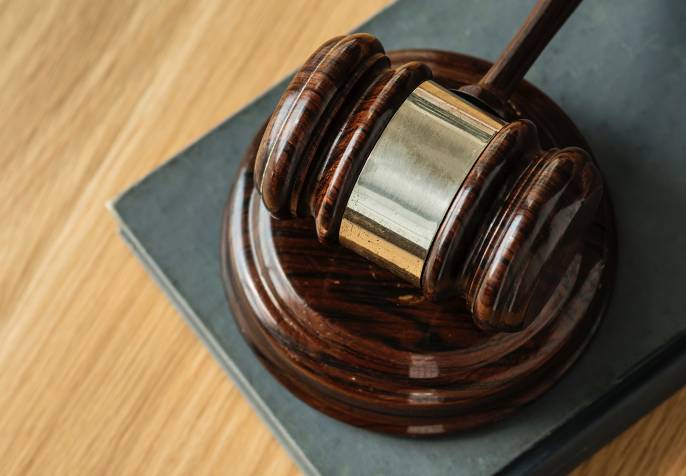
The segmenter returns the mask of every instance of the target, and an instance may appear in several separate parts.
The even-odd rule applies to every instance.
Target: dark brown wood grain
[[[554,149],[537,157],[500,207],[495,207],[497,215],[488,231],[480,237],[479,252],[475,253],[470,272],[471,280],[466,299],[475,321],[480,327],[489,332],[515,332],[530,325],[539,315],[563,279],[572,261],[577,256],[580,242],[594,216],[603,192],[601,176],[585,151],[577,148],[567,148],[560,151]]]
[[[268,123],[262,143],[257,153],[256,166],[257,181],[265,204],[273,216],[284,219],[298,217],[299,203],[304,181],[321,140],[326,136],[338,112],[343,109],[346,102],[356,104],[359,94],[354,94],[356,84],[363,83],[368,75],[373,82],[381,72],[389,70],[389,62],[379,41],[366,33],[333,38],[316,50],[295,75]]]
[[[541,152],[539,146],[536,127],[529,120],[518,120],[503,128],[491,142],[465,179],[450,207],[437,233],[433,245],[428,254],[422,278],[422,288],[427,298],[433,302],[438,302],[455,297],[466,298],[469,290],[473,272],[469,265],[476,255],[484,253],[475,242],[484,243],[490,226],[498,214],[508,195],[514,188],[529,165]]]
[[[514,110],[507,102],[517,86],[541,52],[581,2],[581,0],[540,0],[534,8],[509,44],[486,74],[476,83],[463,86],[460,90],[464,93],[476,98],[505,120],[512,120]]]
[[[320,47],[297,72],[272,115],[257,153],[255,166],[256,182],[266,207],[274,217],[282,219],[310,216],[316,216],[318,236],[323,243],[337,244],[340,222],[350,191],[369,152],[390,119],[410,93],[423,82],[431,78],[431,70],[425,65],[414,62],[392,69],[379,41],[371,35],[362,33],[332,39]]]
[[[576,252],[580,241],[594,216],[602,194],[602,180],[589,155],[580,148],[552,149],[544,154],[540,148],[535,124],[527,120],[517,120],[507,126],[496,135],[466,178],[439,229],[423,272],[422,287],[428,299],[437,302],[452,297],[464,298],[477,324],[487,332],[516,332],[532,323],[557,287]]]
[[[411,62],[394,69],[388,69],[361,96],[335,136],[328,150],[318,163],[317,172],[311,182],[314,192],[311,199],[311,212],[315,219],[317,234],[322,243],[330,245],[338,244],[338,235],[343,214],[353,187],[365,162],[376,142],[395,112],[415,88],[432,77],[430,69],[424,64],[417,62]]]
[[[254,187],[254,166],[259,134],[244,160],[226,206],[222,232],[222,269],[228,297],[240,329],[258,357],[279,381],[309,404],[335,418],[368,429],[397,435],[426,436],[455,432],[492,422],[510,415],[554,385],[584,349],[606,305],[614,275],[614,240],[611,210],[607,195],[603,195],[590,227],[586,229],[571,258],[554,290],[535,321],[519,333],[487,334],[477,327],[465,299],[459,298],[434,304],[417,288],[344,248],[323,246],[317,238],[317,226],[314,217],[285,221],[272,218]],[[485,181],[479,182],[482,206],[500,197],[502,182],[511,190],[508,196],[517,197],[515,184],[542,171],[561,151],[542,156],[535,142],[535,131],[530,122],[520,121],[501,133],[501,140],[511,142],[510,153],[484,164]],[[540,125],[541,142],[546,148],[589,147],[569,119],[546,95],[524,81],[510,99],[522,117]],[[487,62],[453,53],[420,50],[389,53],[392,69],[416,61],[430,66],[435,80],[449,89],[475,83],[490,66]],[[458,259],[471,263],[469,252],[449,251],[444,245],[435,255],[442,262]],[[455,282],[451,267],[446,277],[439,272],[434,291],[439,296],[447,282]],[[581,170],[592,161],[561,158],[559,165],[564,171],[568,160]],[[482,236],[481,228],[473,222],[467,234]],[[478,220],[484,208],[475,207],[472,220]]]

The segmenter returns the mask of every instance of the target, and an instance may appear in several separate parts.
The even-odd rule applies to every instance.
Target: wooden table
[[[294,69],[324,40],[348,30],[385,6],[389,0],[210,0],[201,2],[192,0],[2,0],[0,6],[0,267],[0,474],[170,474],[295,475],[300,472],[115,233],[116,225],[103,203]],[[681,391],[580,467],[575,475],[646,474],[686,474],[686,390]]]

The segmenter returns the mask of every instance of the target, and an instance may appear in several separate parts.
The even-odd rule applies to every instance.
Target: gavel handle
[[[508,100],[532,64],[576,8],[582,0],[539,0],[517,33],[484,77],[475,85],[464,86],[461,90],[481,100],[501,115]]]

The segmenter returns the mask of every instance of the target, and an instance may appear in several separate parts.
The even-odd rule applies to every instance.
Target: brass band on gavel
[[[413,91],[394,115],[375,145],[356,182],[346,208],[340,230],[340,243],[419,287],[426,257],[439,227],[458,190],[469,172],[492,138],[507,123],[479,109],[432,81],[426,81]]]

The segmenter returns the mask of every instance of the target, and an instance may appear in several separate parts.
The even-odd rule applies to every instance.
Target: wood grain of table
[[[201,2],[192,0],[0,0],[0,363],[0,475],[163,474],[299,475],[297,468],[116,234],[116,223],[103,206],[106,201],[293,70],[324,40],[351,29],[386,5],[389,0],[209,0]],[[686,390],[682,390],[578,468],[574,475],[686,474]]]

